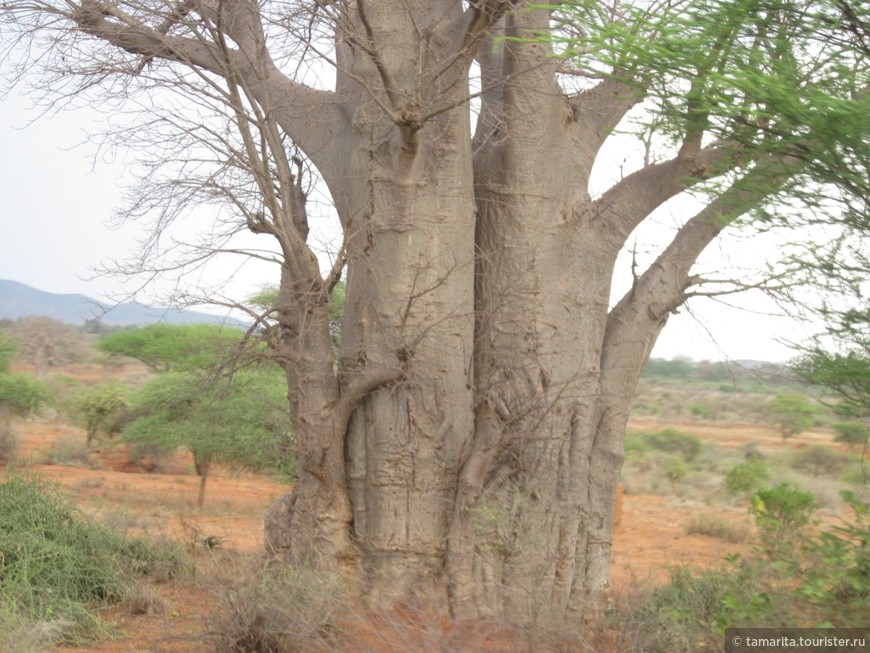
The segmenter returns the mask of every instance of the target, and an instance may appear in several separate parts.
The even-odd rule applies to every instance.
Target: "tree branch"
[[[346,430],[350,419],[357,406],[365,396],[383,387],[399,382],[404,377],[404,372],[398,368],[383,368],[360,376],[352,381],[343,391],[340,399],[335,407],[336,423],[343,434]]]
[[[665,162],[648,165],[626,177],[612,187],[593,203],[589,214],[597,219],[606,218],[612,234],[618,237],[621,245],[632,231],[657,208],[682,192],[706,180],[714,178],[732,170],[738,163],[734,148],[729,145],[714,145],[703,149],[691,156],[677,156]]]
[[[332,141],[331,132],[342,119],[333,92],[318,90],[292,80],[278,70],[266,49],[265,37],[256,4],[246,0],[218,1],[211,11],[203,11],[200,4],[200,24],[215,23],[212,18],[221,17],[221,28],[240,48],[223,50],[217,42],[209,42],[190,29],[191,36],[170,35],[165,18],[158,27],[151,27],[141,20],[118,9],[117,3],[83,0],[77,5],[70,2],[70,8],[59,13],[75,23],[81,31],[120,49],[142,56],[146,60],[161,59],[204,70],[224,78],[236,73],[287,133],[325,175],[339,173],[331,169],[323,155],[324,145]],[[320,116],[319,121],[310,121],[311,113]],[[169,15],[176,21],[178,13],[176,9]],[[40,4],[44,9],[34,10],[48,13],[48,6]]]

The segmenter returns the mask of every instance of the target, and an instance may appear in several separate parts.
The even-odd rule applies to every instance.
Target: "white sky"
[[[125,173],[121,162],[92,162],[93,149],[88,146],[75,147],[83,142],[88,129],[97,130],[96,117],[85,110],[42,119],[27,127],[27,122],[37,116],[26,99],[12,93],[0,107],[0,278],[16,280],[42,290],[58,293],[81,293],[97,299],[115,298],[125,292],[120,278],[94,277],[92,268],[112,258],[123,258],[136,249],[137,228],[109,229],[113,208],[121,204]],[[689,308],[672,317],[652,355],[662,357],[688,356],[696,360],[749,359],[783,361],[793,357],[793,351],[776,340],[803,341],[809,334],[803,326],[790,319],[770,314],[777,308],[759,297],[730,297],[728,302],[751,308],[742,311],[705,300],[696,300]],[[230,292],[240,299],[256,290],[260,285],[277,283],[267,268],[248,266],[240,270],[233,266],[209,271],[216,278],[233,278]],[[746,242],[735,245],[751,261],[758,259],[758,249]],[[667,214],[652,227],[667,232]],[[622,262],[620,272],[623,279],[628,278],[628,263]],[[141,299],[148,301],[148,292]]]

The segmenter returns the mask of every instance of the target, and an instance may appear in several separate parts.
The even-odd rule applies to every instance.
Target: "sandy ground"
[[[122,443],[104,442],[83,460],[70,460],[65,464],[42,464],[48,452],[59,443],[69,449],[86,440],[82,430],[45,417],[16,423],[21,439],[18,461],[25,461],[41,475],[61,484],[83,512],[128,534],[171,538],[192,551],[198,569],[195,578],[151,587],[153,611],[135,616],[128,605],[107,609],[103,617],[116,628],[118,636],[88,647],[54,650],[63,653],[201,653],[215,651],[208,638],[208,617],[218,590],[215,579],[235,567],[263,563],[262,516],[267,506],[290,488],[265,476],[219,468],[210,476],[204,510],[195,509],[198,481],[189,456],[132,464]],[[613,533],[612,580],[614,595],[630,595],[642,587],[665,581],[670,567],[682,563],[703,566],[718,565],[725,554],[742,548],[714,538],[684,533],[688,518],[705,508],[684,499],[626,494],[622,499],[621,518]],[[374,625],[363,620],[358,630],[359,651],[464,650],[503,650],[484,634],[461,631],[450,625],[429,623],[407,615]],[[670,425],[733,449],[752,441],[762,449],[781,452],[783,444],[774,430],[749,424],[661,423],[651,420],[634,420],[630,428],[653,431]],[[417,634],[438,630],[438,648],[409,646],[409,623]],[[97,365],[74,371],[78,379],[97,383],[105,369]],[[795,448],[830,440],[830,436],[803,433]],[[716,508],[717,512],[734,521],[747,521],[746,510]],[[221,548],[211,551],[201,546],[202,538],[210,536],[224,538]],[[115,371],[122,375],[143,375],[142,369]]]

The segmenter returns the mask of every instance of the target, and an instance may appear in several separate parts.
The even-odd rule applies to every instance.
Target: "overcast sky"
[[[123,163],[100,161],[94,167],[92,146],[80,146],[89,130],[98,129],[97,117],[85,110],[42,119],[28,125],[38,114],[28,110],[29,100],[13,94],[0,103],[0,193],[3,199],[0,238],[0,278],[16,280],[46,291],[58,293],[80,293],[99,299],[119,297],[125,290],[120,278],[94,277],[93,268],[108,260],[123,258],[136,249],[137,228],[110,229],[113,208],[120,205],[125,182]],[[777,339],[802,340],[809,335],[802,324],[772,314],[777,307],[758,298],[731,298],[729,303],[746,306],[751,310],[740,310],[700,299],[671,319],[652,355],[662,357],[688,356],[696,360],[748,359],[782,361],[792,358],[794,352]],[[234,278],[233,292],[239,300],[262,285],[277,283],[268,269],[250,267],[241,271],[232,267],[210,271],[217,278]],[[757,253],[746,240],[730,249],[745,250],[746,259],[757,259]],[[667,215],[656,228],[667,230]],[[620,266],[623,277],[627,272],[627,262]]]

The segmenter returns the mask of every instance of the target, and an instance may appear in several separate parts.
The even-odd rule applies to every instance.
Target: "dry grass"
[[[747,524],[732,521],[714,513],[702,513],[691,516],[685,528],[687,534],[692,535],[697,534],[712,537],[736,544],[746,542],[750,535],[750,530]]]

